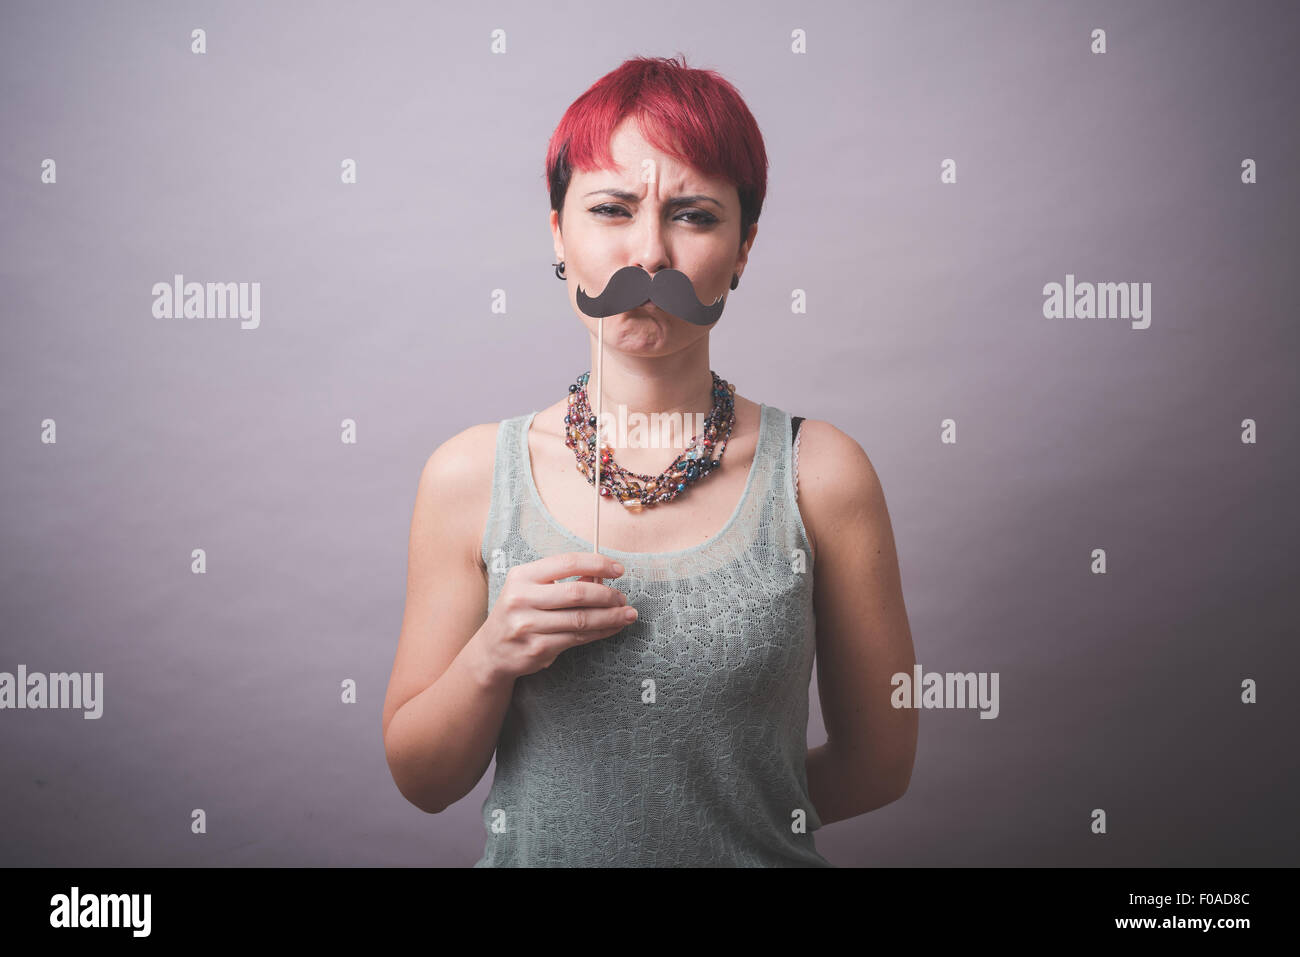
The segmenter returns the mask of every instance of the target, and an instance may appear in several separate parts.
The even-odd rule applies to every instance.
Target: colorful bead
[[[669,501],[720,466],[727,441],[734,426],[734,386],[713,373],[713,406],[707,417],[703,438],[693,435],[691,448],[676,458],[660,476],[638,475],[623,468],[614,461],[612,451],[605,442],[597,443],[595,429],[598,420],[591,412],[585,388],[590,376],[589,371],[579,375],[577,382],[569,386],[568,404],[574,407],[564,418],[566,429],[565,444],[575,451],[575,466],[591,484],[595,483],[597,449],[600,456],[600,495],[614,498],[634,512]],[[720,429],[723,437],[717,441]]]

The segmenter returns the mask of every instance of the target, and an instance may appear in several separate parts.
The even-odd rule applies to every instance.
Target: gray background
[[[834,424],[861,442],[885,483],[919,663],[931,671],[999,671],[1001,715],[924,710],[912,788],[900,802],[818,831],[818,849],[836,865],[1296,864],[1296,506],[1297,15],[1293,3],[690,3],[650,4],[9,3],[0,15],[3,263],[3,669],[105,671],[105,716],[92,722],[71,711],[0,711],[0,863],[26,865],[471,865],[484,845],[479,811],[492,775],[446,813],[428,817],[400,797],[384,761],[379,718],[402,615],[410,512],[420,467],[436,445],[463,428],[548,406],[588,364],[587,340],[554,275],[542,168],[548,136],[572,99],[631,54],[685,55],[735,82],[760,123],[771,158],[769,192],[746,277],[713,336],[712,365],[745,396]],[[151,285],[179,271],[192,280],[262,282],[262,325],[153,319]],[[1042,286],[1078,280],[1152,282],[1153,320],[1145,332],[1111,320],[1044,320]],[[1108,550],[1109,575],[1089,574],[1092,548]],[[359,184],[339,184],[342,158],[359,161]],[[1259,704],[1238,702],[1244,677],[1259,680]],[[492,289],[508,291],[508,316],[488,312]],[[1089,833],[1092,808],[1107,809],[1109,834]],[[207,55],[189,53],[191,28],[207,29]],[[958,185],[939,184],[940,161],[958,161]],[[940,420],[958,420],[958,444],[939,443]],[[1242,158],[1259,162],[1259,184],[1240,184]],[[825,740],[814,689],[809,744]],[[1089,53],[1092,28],[1107,29],[1109,53]],[[339,443],[343,418],[359,422],[359,444]],[[808,315],[789,312],[793,288],[808,290]],[[190,574],[192,548],[207,549],[208,574]],[[38,181],[43,158],[58,161],[58,185]],[[1258,445],[1239,442],[1244,417],[1259,422]],[[358,681],[358,705],[338,702],[343,679]],[[58,420],[58,445],[38,441],[44,418]],[[207,809],[208,834],[189,833],[194,807]],[[789,52],[793,28],[807,30],[808,54]],[[507,54],[488,52],[493,29],[507,31]]]

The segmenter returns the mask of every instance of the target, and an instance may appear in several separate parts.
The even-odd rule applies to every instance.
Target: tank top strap
[[[770,456],[768,466],[771,471],[770,504],[770,534],[781,541],[787,551],[786,557],[798,561],[797,551],[802,553],[803,559],[811,566],[811,551],[810,540],[798,507],[795,481],[796,453],[792,438],[794,430],[794,417],[786,411],[774,406],[765,406],[769,414],[767,426],[771,431],[765,444]]]
[[[517,452],[522,426],[530,417],[531,413],[502,419],[498,425],[490,501],[481,547],[481,554],[486,566],[492,567],[491,562],[501,563],[513,527],[522,488],[520,478],[520,461]]]

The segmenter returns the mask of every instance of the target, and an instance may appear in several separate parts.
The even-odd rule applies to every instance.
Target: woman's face
[[[701,302],[710,303],[729,292],[732,275],[742,275],[757,227],[753,225],[743,247],[740,240],[740,207],[737,189],[726,180],[707,178],[654,147],[642,137],[633,117],[617,126],[609,143],[618,171],[574,171],[565,197],[562,233],[555,210],[550,215],[557,259],[564,262],[569,297],[574,310],[594,336],[599,320],[578,310],[576,295],[579,283],[586,295],[596,296],[619,268],[636,264],[651,274],[668,267],[687,273]],[[608,347],[627,353],[650,356],[673,353],[707,335],[711,327],[692,325],[650,303],[605,319],[604,337]]]

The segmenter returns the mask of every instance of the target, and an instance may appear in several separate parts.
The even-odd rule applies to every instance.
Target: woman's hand
[[[486,621],[470,641],[471,653],[477,658],[480,672],[494,683],[507,681],[545,669],[567,648],[614,635],[636,618],[636,611],[627,604],[626,594],[600,583],[600,578],[617,578],[625,572],[622,566],[609,557],[594,552],[567,552],[512,567]],[[582,580],[563,582],[556,580],[577,575]]]

